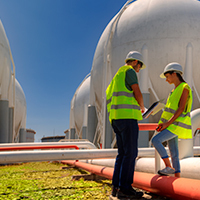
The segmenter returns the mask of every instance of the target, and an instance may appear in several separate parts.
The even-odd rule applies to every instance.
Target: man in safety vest
[[[113,129],[116,135],[117,144],[118,148],[118,154],[116,158],[114,171],[112,183],[113,187],[112,192],[112,196],[120,198],[139,198],[143,196],[143,192],[136,192],[132,187],[135,164],[135,160],[138,154],[138,134],[139,130],[138,125],[138,120],[142,120],[142,114],[145,110],[143,101],[143,97],[139,87],[138,82],[137,74],[140,70],[146,67],[143,61],[143,57],[139,52],[135,51],[130,51],[127,55],[124,66],[120,67],[118,71],[107,88],[106,93],[107,106],[107,110],[109,115],[109,119]]]

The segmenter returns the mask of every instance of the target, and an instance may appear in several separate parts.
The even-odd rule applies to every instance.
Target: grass
[[[57,199],[76,200],[82,199],[80,200],[108,199],[111,192],[111,180],[88,181],[81,179],[77,181],[72,181],[71,177],[72,175],[85,174],[89,172],[74,168],[62,169],[62,166],[67,166],[60,163],[42,162],[36,162],[34,163],[27,163],[12,165],[0,166],[0,200],[18,200],[22,199],[39,200],[53,200]]]

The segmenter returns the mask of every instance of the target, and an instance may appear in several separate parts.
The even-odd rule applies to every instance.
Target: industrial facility
[[[200,167],[200,83],[199,73],[200,59],[200,1],[196,0],[128,0],[108,24],[101,36],[98,42],[93,59],[93,63],[89,74],[84,79],[77,89],[71,101],[70,118],[69,129],[66,130],[66,139],[62,138],[62,141],[58,142],[59,137],[43,137],[43,143],[41,148],[69,148],[74,150],[28,151],[17,151],[13,153],[0,153],[0,164],[20,162],[55,160],[63,161],[67,164],[71,164],[79,166],[87,170],[85,163],[101,166],[107,166],[99,170],[92,169],[91,172],[107,177],[111,177],[110,172],[104,175],[104,168],[109,167],[113,167],[117,153],[117,148],[115,134],[110,124],[106,106],[106,89],[112,79],[119,68],[125,64],[124,61],[128,52],[133,51],[137,51],[141,53],[144,59],[146,65],[146,69],[139,72],[138,76],[139,84],[143,96],[145,108],[148,108],[156,101],[164,99],[165,104],[169,93],[173,90],[172,85],[166,83],[165,79],[159,77],[167,63],[178,62],[183,67],[184,73],[184,78],[191,88],[193,95],[193,103],[191,115],[193,139],[179,140],[179,153],[181,168],[181,177],[189,179],[184,181],[184,184],[191,184],[191,190],[186,191],[181,184],[181,180],[175,178],[170,180],[166,177],[160,180],[161,185],[165,185],[167,179],[169,186],[176,182],[178,186],[173,188],[167,193],[159,187],[158,177],[154,175],[160,168],[164,166],[160,161],[158,154],[152,146],[151,141],[156,126],[160,118],[162,111],[139,122],[139,145],[138,157],[135,168],[136,173],[134,183],[136,187],[177,199],[192,199],[192,194],[196,195],[193,199],[199,199],[200,195],[198,186],[200,177],[199,171]],[[26,99],[22,88],[15,77],[15,68],[7,37],[1,21],[0,24],[0,116],[0,143],[25,143],[23,144],[1,144],[0,148],[4,149],[17,148],[24,150],[39,148],[39,143],[33,143],[28,147],[28,142],[34,141],[35,130],[26,129]],[[83,160],[83,165],[79,162],[66,161],[68,160]],[[149,176],[142,173],[149,173]],[[139,176],[145,179],[138,178]]]

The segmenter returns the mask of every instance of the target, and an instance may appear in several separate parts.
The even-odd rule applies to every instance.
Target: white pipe
[[[154,157],[155,155],[155,160],[154,165],[155,165],[154,169],[154,173],[156,173],[160,168],[161,170],[161,158],[157,150],[155,150]],[[158,134],[158,133],[155,129],[155,131],[154,135]]]
[[[151,158],[155,156],[155,148],[138,148],[138,159],[147,157],[151,157]],[[196,146],[193,148],[194,156],[199,156],[200,154],[200,146]],[[168,154],[169,154],[169,150],[167,147],[165,148]],[[117,154],[117,149],[116,152]],[[102,159],[101,160],[102,162]]]
[[[88,105],[86,104],[82,105],[84,106],[84,115],[82,127],[87,127],[88,113]]]
[[[188,178],[196,179],[200,179],[199,167],[200,165],[200,158],[198,157],[189,157],[191,158],[187,158],[180,160],[181,170],[181,177]],[[155,172],[155,158],[140,158],[136,160],[135,171],[140,172],[151,173],[155,174],[158,172]],[[86,161],[80,160],[82,162],[86,162],[86,163],[98,165],[110,167],[114,167],[115,163],[115,159],[97,159],[93,160],[84,160]],[[164,162],[161,162],[161,167],[164,168]]]
[[[146,93],[150,94],[149,93],[149,89],[148,91],[149,86],[149,82],[148,67],[148,49],[146,43],[144,46],[143,44],[142,51],[143,58],[145,65],[146,63],[146,68],[145,70],[141,70],[140,74],[140,78],[139,83],[141,91],[143,94]]]
[[[0,147],[15,147],[32,146],[42,146],[59,145],[75,145],[79,147],[81,150],[81,148],[92,149],[97,149],[95,145],[93,143],[89,142],[44,142],[42,143],[6,143],[0,144]],[[138,157],[154,157],[155,153],[155,148],[152,148],[148,147],[146,148],[138,148]],[[196,156],[200,155],[200,146],[194,146],[193,148],[194,156]],[[169,150],[166,146],[165,150],[166,148],[167,153],[169,153]],[[112,150],[117,153],[117,149],[110,149]]]
[[[138,157],[154,157],[155,153],[155,148],[139,148],[138,151]],[[193,148],[194,156],[199,156],[200,154],[200,146],[194,146]],[[164,148],[166,149],[167,153],[169,153],[169,151],[168,147]]]
[[[155,91],[151,82],[150,78],[148,78],[149,81],[148,85],[149,83],[149,88],[152,92],[157,102],[158,100],[159,102],[159,99]]]
[[[26,151],[4,152],[0,152],[0,164],[4,164],[20,162],[32,162],[43,161],[47,161],[58,160],[56,161],[63,160],[71,160],[88,159],[107,158],[112,158],[116,157],[117,153],[117,149],[95,149],[91,150],[52,150],[32,151]]]
[[[200,158],[198,157],[189,157],[191,158],[187,158],[180,160],[181,172],[181,177],[187,178],[200,179],[199,167],[200,165]],[[155,159],[153,158],[142,158],[138,160],[137,159],[135,170],[140,172],[155,173],[155,163],[154,165]],[[164,162],[161,162],[161,168],[163,168],[165,167]]]
[[[54,150],[30,151],[0,152],[0,164],[16,163],[21,162],[33,162],[40,161],[63,160],[78,160],[83,159],[87,160],[96,159],[89,162],[101,165],[114,167],[115,159],[117,153],[117,149],[93,149],[91,150]],[[139,148],[139,152],[138,157],[136,164],[136,171],[151,173],[155,173],[155,158],[139,158],[142,156],[153,156],[155,152],[155,148]],[[181,176],[187,178],[200,179],[199,167],[200,165],[200,157],[191,157],[184,159],[180,160],[181,168]],[[0,147],[11,146],[25,146],[29,145],[34,147],[35,143],[25,143],[21,144],[1,144]],[[55,144],[58,145],[58,142],[50,142],[46,143],[38,143],[44,145],[51,145]],[[195,147],[193,151],[200,151],[200,147]],[[66,142],[59,142],[60,145],[66,144]],[[163,161],[160,167],[164,167]],[[71,145],[77,143],[70,142]]]
[[[200,98],[198,92],[196,88],[193,80],[192,79],[192,83],[194,91],[196,94],[198,100],[200,103]]]
[[[200,125],[200,109],[195,109],[197,110],[193,110],[191,113],[192,128],[192,130],[193,136],[194,134],[198,127],[199,129]]]
[[[117,149],[92,149],[88,150],[57,150],[27,151],[18,151],[13,152],[9,151],[5,152],[0,152],[0,164],[19,162],[28,162],[41,161],[60,160],[64,160],[85,159],[85,160],[89,159],[110,158],[115,158],[117,155]],[[140,157],[147,156],[154,156],[155,150],[154,148],[140,148],[139,151],[138,157],[141,159]],[[23,146],[28,146],[28,144],[32,144],[32,146],[35,146],[35,143],[25,143],[21,144],[16,144],[15,146]],[[52,142],[45,142],[47,143],[42,143],[42,145],[58,145],[58,143]],[[14,147],[14,146],[14,145],[5,144],[1,144],[0,147]],[[63,142],[59,144],[61,145],[65,145],[67,143]],[[71,142],[70,145],[75,145],[76,143]],[[200,148],[196,148],[199,153]],[[153,162],[153,164],[155,170],[155,166]],[[85,145],[84,143],[83,146]]]
[[[14,147],[29,146],[41,146],[39,145],[43,146],[56,145],[75,145],[79,147],[80,148],[95,149],[97,149],[95,145],[92,143],[88,141],[87,143],[87,141],[83,142],[79,141],[81,142],[51,142],[35,143],[8,143],[0,144],[0,147]]]
[[[200,147],[198,146],[194,146],[193,149],[194,156],[199,156],[200,154]]]
[[[191,88],[192,88],[193,84],[192,86],[193,82],[192,83],[193,79],[193,47],[191,43],[189,42],[186,48],[186,56],[184,76],[185,79]]]

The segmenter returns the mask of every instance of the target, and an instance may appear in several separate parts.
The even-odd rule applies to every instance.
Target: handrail
[[[58,149],[65,148],[74,148],[78,150],[79,148],[78,146],[74,145],[52,145],[44,146],[40,145],[42,146],[23,146],[7,147],[0,147],[0,151],[8,151],[23,150],[38,149],[56,149],[60,148]]]
[[[138,126],[139,126],[139,130],[142,131],[155,131],[156,128],[158,124],[156,123],[139,123]]]
[[[158,123],[139,123],[138,126],[139,126],[139,130],[142,131],[155,131],[155,130],[158,125]],[[196,128],[196,130],[200,130],[200,128]]]

